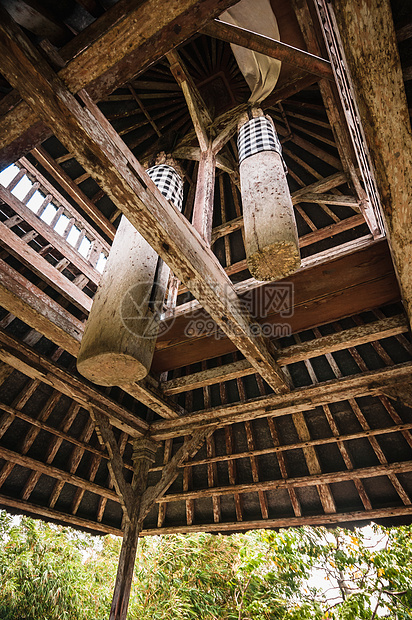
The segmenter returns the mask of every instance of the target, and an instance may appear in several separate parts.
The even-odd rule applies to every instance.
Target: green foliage
[[[412,527],[384,529],[373,525],[373,531],[314,528],[305,528],[275,531],[265,530],[229,536],[214,536],[209,534],[162,536],[142,539],[139,544],[129,610],[129,620],[361,620],[412,620]],[[106,619],[108,615],[121,541],[111,536],[99,539],[64,528],[23,517],[18,527],[6,512],[0,512],[0,619],[5,620],[75,620]]]
[[[110,567],[110,584],[105,580],[106,566],[101,560],[93,546],[91,537],[80,535],[73,530],[47,524],[23,517],[19,526],[12,525],[12,518],[4,512],[0,510],[0,619],[5,620],[83,620],[107,618],[113,583],[112,573],[114,566]]]

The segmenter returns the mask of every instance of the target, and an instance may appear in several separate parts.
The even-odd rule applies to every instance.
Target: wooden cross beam
[[[218,407],[191,414],[177,420],[165,420],[157,421],[151,424],[151,436],[156,440],[163,440],[185,435],[190,432],[213,425],[220,428],[228,424],[270,416],[281,416],[314,409],[322,405],[368,395],[372,396],[382,394],[387,387],[410,380],[412,376],[412,361],[401,364],[321,383],[303,388],[298,388],[287,394],[279,396],[273,395],[259,398],[247,403],[241,402],[225,406]]]
[[[323,78],[333,81],[334,79],[332,69],[329,61],[266,36],[258,34],[249,30],[215,19],[202,28],[201,32],[207,35],[254,51],[276,59]]]
[[[249,317],[239,306],[237,294],[213,253],[203,242],[185,218],[168,203],[121,140],[108,135],[87,107],[82,107],[5,11],[1,11],[0,33],[0,68],[9,81],[20,90],[22,95],[43,121],[51,126],[56,135],[70,152],[74,152],[79,162],[97,181],[146,240],[165,261],[180,280],[184,282],[217,324],[276,392],[286,392],[288,388],[287,381],[262,336],[253,336]]]
[[[84,87],[95,101],[114,90],[158,60],[168,52],[194,34],[197,30],[236,2],[236,0],[183,0],[177,3],[160,4],[155,0],[144,0],[140,3],[133,0],[121,0],[58,52],[68,64],[59,71],[59,76],[70,92],[76,93]],[[50,128],[25,101],[20,101],[10,109],[6,108],[0,122],[0,169],[16,161],[51,135]],[[8,101],[18,101],[19,97],[14,93],[8,96]]]

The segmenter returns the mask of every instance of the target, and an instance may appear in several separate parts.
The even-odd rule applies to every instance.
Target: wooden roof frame
[[[29,151],[109,239],[113,239],[115,218],[109,220],[39,143],[53,133],[113,202],[145,238],[170,267],[178,280],[198,300],[178,309],[182,317],[202,306],[244,359],[208,367],[203,361],[201,370],[163,381],[151,376],[120,389],[152,412],[147,420],[57,362],[66,353],[76,358],[84,327],[76,312],[88,314],[91,298],[11,230],[16,221],[24,221],[59,250],[89,281],[100,282],[92,262],[81,258],[39,220],[6,188],[0,188],[0,197],[16,215],[0,224],[4,252],[0,259],[0,302],[7,311],[0,330],[0,376],[6,381],[11,367],[30,380],[23,393],[12,405],[1,404],[0,437],[18,420],[30,426],[19,452],[0,445],[0,456],[6,463],[0,473],[2,485],[16,465],[31,471],[19,499],[3,494],[0,502],[6,506],[95,531],[120,533],[120,526],[102,520],[108,501],[122,506],[124,538],[110,619],[125,619],[138,535],[175,531],[177,526],[165,524],[168,504],[184,505],[187,525],[177,525],[178,531],[228,531],[309,523],[334,523],[412,516],[409,482],[412,458],[388,459],[376,437],[401,437],[405,450],[412,448],[412,422],[404,421],[388,396],[409,407],[408,391],[412,374],[412,348],[407,337],[412,315],[411,247],[412,143],[408,111],[390,6],[369,0],[332,0],[333,26],[341,40],[379,192],[386,229],[406,314],[381,315],[367,324],[354,312],[355,325],[328,335],[311,325],[315,338],[277,349],[270,340],[252,334],[250,315],[239,302],[239,295],[262,285],[252,279],[233,284],[229,277],[246,266],[241,262],[224,269],[208,244],[242,227],[241,216],[212,229],[215,166],[227,171],[237,183],[231,153],[217,154],[232,139],[237,123],[232,111],[213,120],[176,47],[198,32],[279,58],[297,68],[293,79],[264,103],[269,107],[317,80],[340,158],[327,157],[343,170],[293,192],[293,202],[351,206],[357,214],[322,231],[309,232],[302,246],[366,222],[371,234],[338,247],[337,252],[310,257],[304,267],[308,275],[315,265],[339,261],[341,266],[349,265],[354,250],[367,252],[368,260],[385,261],[380,221],[359,180],[355,154],[329,61],[322,58],[323,46],[315,11],[328,11],[325,1],[290,0],[308,50],[300,50],[215,20],[235,0],[187,0],[159,8],[156,0],[121,0],[57,52],[46,44],[42,53],[5,12],[0,8],[0,72],[15,89],[0,101],[0,164],[21,160],[22,172],[38,173],[26,156]],[[195,130],[176,146],[176,156],[200,161],[192,224],[167,202],[95,103],[166,55],[186,100]],[[393,505],[374,508],[364,481],[386,476],[396,497]],[[372,428],[356,399],[373,397],[393,423]],[[364,510],[342,510],[331,488],[350,481]],[[330,407],[346,401],[361,430],[341,433]],[[11,255],[66,299],[60,304],[8,263]],[[346,446],[355,439],[368,442],[377,464],[357,466]],[[282,489],[288,496],[293,516],[271,518],[269,493]],[[322,472],[318,450],[329,445],[337,449],[346,470]],[[24,406],[42,384],[53,390],[37,419],[24,412]],[[48,507],[29,500],[42,474],[56,480]],[[283,453],[300,449],[307,473],[288,477]],[[316,489],[320,513],[302,515],[298,489]],[[308,417],[320,410],[330,426],[330,437],[312,437]],[[93,522],[76,514],[86,492],[98,497],[97,519]],[[287,365],[303,362],[313,384],[295,389]],[[65,483],[76,487],[72,515],[54,508]],[[241,497],[256,492],[262,519],[243,518]],[[369,344],[385,361],[384,368],[368,369],[357,348]],[[262,481],[258,458],[276,455],[280,476]],[[361,371],[343,376],[331,353],[348,352]],[[47,421],[62,394],[73,402],[58,428]],[[185,394],[188,403],[198,389],[203,390],[205,409],[193,412],[179,404],[174,395]],[[318,384],[311,359],[324,356],[335,376]],[[194,505],[210,498],[213,523],[194,523]],[[52,463],[64,441],[74,447],[68,472]],[[292,420],[296,441],[280,442],[276,424],[287,415]],[[29,452],[41,432],[52,435],[44,462]],[[395,363],[380,341],[393,338],[402,345],[407,360]],[[260,447],[254,436],[253,423],[267,423],[273,447]],[[81,409],[90,417],[80,437],[70,435],[70,426]],[[6,331],[14,316],[30,328],[23,341]],[[233,427],[243,424],[246,449],[234,452]],[[261,396],[248,400],[242,380],[254,376]],[[58,347],[51,356],[40,353],[34,347],[43,336]],[[250,481],[236,479],[236,464],[249,459]],[[88,479],[76,472],[85,453],[93,456]],[[233,498],[236,521],[221,517],[226,496]],[[191,487],[198,468],[206,467],[207,488]],[[351,183],[354,195],[327,194],[346,179]],[[217,470],[222,461],[228,466],[228,484],[219,484]],[[229,381],[237,382],[239,401],[228,402]],[[130,91],[158,136],[158,129],[131,86]],[[102,462],[110,472],[105,485],[95,480]],[[219,384],[221,405],[212,406],[210,389]],[[108,243],[96,231],[94,257]],[[224,433],[225,455],[215,453]],[[88,442],[95,429],[101,447]],[[36,182],[56,191],[46,178]],[[308,143],[298,135],[295,142],[302,148]],[[182,472],[182,488],[172,487]],[[383,113],[381,97],[393,114]],[[161,464],[155,455],[162,441]],[[151,527],[156,510],[158,528]],[[191,143],[196,134],[200,150]],[[287,140],[287,129],[278,131]],[[61,195],[61,213],[66,199]]]

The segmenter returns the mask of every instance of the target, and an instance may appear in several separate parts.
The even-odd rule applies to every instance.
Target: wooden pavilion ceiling
[[[124,522],[122,498],[108,465],[110,452],[101,446],[94,424],[109,420],[126,482],[131,481],[133,439],[148,435],[160,443],[142,503],[143,534],[207,530],[212,532],[307,524],[359,523],[372,519],[387,523],[412,521],[412,414],[410,390],[412,351],[409,326],[386,238],[373,225],[364,203],[357,162],[329,64],[319,63],[312,74],[293,64],[284,62],[277,87],[262,105],[274,121],[282,143],[299,234],[303,266],[285,283],[258,284],[246,267],[235,138],[229,139],[217,158],[211,249],[193,244],[200,257],[192,272],[197,276],[206,266],[220,284],[227,277],[256,320],[277,337],[246,345],[228,337],[218,319],[217,299],[194,297],[187,287],[191,267],[181,251],[179,230],[189,231],[199,166],[199,148],[185,96],[170,67],[170,52],[176,48],[179,59],[208,108],[215,134],[244,108],[250,93],[229,46],[210,20],[234,2],[188,1],[166,10],[161,25],[156,2],[93,0],[59,3],[1,0],[29,37],[22,45],[21,72],[12,88],[12,66],[1,62],[0,159],[2,167],[16,162],[15,178],[0,188],[0,411],[0,504],[7,508],[99,532],[120,533]],[[166,238],[156,229],[149,240],[179,276],[170,285],[178,290],[177,300],[166,305],[150,376],[143,382],[109,388],[93,385],[77,374],[75,362],[87,316],[102,273],[95,266],[109,253],[122,210],[138,228],[140,221],[124,188],[135,158],[145,165],[160,149],[171,153],[185,168],[184,217],[173,220],[157,194],[145,193],[142,202],[159,205],[176,234]],[[272,1],[283,42],[327,59],[327,54],[314,7],[300,0]],[[403,2],[392,2],[407,96],[411,97],[409,44],[412,31]],[[79,100],[120,155],[118,170],[103,146],[75,113]],[[293,386],[290,392],[279,395],[270,379],[272,343],[276,346],[275,363]],[[27,177],[32,185],[24,197],[15,196],[20,181]],[[56,71],[64,84],[59,105],[55,104]],[[278,292],[294,290],[280,309],[274,302]],[[132,29],[145,22],[147,38],[140,41]],[[36,191],[43,197],[35,214],[29,204]],[[50,223],[41,218],[50,204],[56,208]],[[54,228],[61,216],[68,218],[62,235]],[[78,251],[84,238],[91,244],[86,257]],[[74,225],[79,232],[76,242],[67,241]],[[259,368],[258,347],[267,366]],[[312,30],[302,23],[309,15]],[[37,77],[44,86],[35,92]],[[123,173],[123,156],[130,167]],[[118,143],[119,135],[131,153]]]

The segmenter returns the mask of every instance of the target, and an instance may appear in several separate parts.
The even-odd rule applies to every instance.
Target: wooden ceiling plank
[[[83,108],[65,87],[27,38],[4,11],[0,29],[1,69],[45,122],[51,124],[56,134],[69,151],[75,153],[80,164],[95,178],[129,220],[182,281],[186,283],[205,309],[275,391],[287,392],[288,386],[282,372],[274,360],[262,336],[251,336],[251,326],[249,318],[239,307],[237,294],[214,255],[203,243],[187,220],[168,203],[121,140],[108,135],[87,107]]]
[[[36,379],[48,385],[77,402],[87,409],[91,403],[111,419],[114,425],[135,437],[139,437],[147,432],[148,424],[110,399],[97,391],[94,387],[53,363],[24,344],[1,330],[0,335],[0,359],[29,377]]]
[[[402,423],[402,421],[398,424],[391,426],[367,430],[361,430],[355,433],[345,434],[339,434],[335,422],[334,427],[333,436],[323,438],[311,439],[307,441],[300,441],[288,444],[280,444],[279,439],[275,442],[273,447],[236,452],[230,451],[223,455],[188,461],[182,464],[182,467],[186,469],[211,463],[226,462],[250,458],[250,456],[258,456],[274,454],[281,456],[283,452],[286,452],[290,450],[301,449],[307,446],[319,446],[333,444],[338,444],[338,446],[344,442],[367,438],[369,436],[373,436],[409,432],[412,428],[412,423]],[[276,418],[268,417],[270,427],[276,422]],[[328,409],[328,405],[322,405],[323,410]],[[161,466],[152,469],[161,471]]]
[[[75,357],[77,356],[85,325],[68,312],[28,280],[0,259],[0,303],[9,311]],[[157,383],[152,384],[148,381],[125,385],[120,388],[135,398],[163,417],[176,417],[183,412],[180,407],[163,396],[157,388]]]
[[[2,494],[0,497],[0,504],[27,514],[35,515],[41,518],[59,522],[63,524],[79,528],[83,530],[99,532],[103,534],[111,534],[117,536],[122,536],[121,530],[112,526],[101,523],[94,523],[89,520],[58,511],[50,508],[38,505]]]
[[[283,479],[269,480],[257,482],[238,484],[234,486],[229,485],[218,487],[212,489],[206,488],[185,492],[166,494],[159,501],[170,503],[183,501],[190,499],[208,498],[215,494],[222,496],[230,495],[234,492],[241,493],[257,492],[259,490],[265,491],[291,487],[298,488],[313,486],[324,485],[353,480],[356,478],[360,479],[373,478],[383,476],[387,476],[404,473],[408,473],[412,471],[412,460],[383,464],[335,472],[321,473]]]

